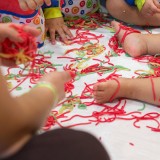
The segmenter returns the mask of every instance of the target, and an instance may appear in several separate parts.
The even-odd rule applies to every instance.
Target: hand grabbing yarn
[[[25,64],[27,62],[31,61],[35,58],[37,49],[37,46],[35,37],[30,33],[25,31],[24,29],[25,25],[20,25],[22,26],[11,24],[10,27],[15,29],[18,33],[20,37],[22,40],[23,41],[19,42],[14,41],[7,37],[7,39],[6,37],[2,43],[1,41],[1,50],[0,57],[3,58],[14,60],[16,64]]]

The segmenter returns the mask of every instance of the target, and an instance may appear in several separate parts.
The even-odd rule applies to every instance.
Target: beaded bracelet
[[[37,83],[34,87],[35,88],[41,88],[39,87],[43,88],[41,87],[46,88],[47,88],[52,91],[55,103],[57,103],[58,99],[58,94],[56,88],[54,87],[55,86],[50,83],[45,81],[41,81]]]

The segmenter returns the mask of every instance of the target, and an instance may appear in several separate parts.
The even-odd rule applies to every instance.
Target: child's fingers
[[[15,29],[11,27],[11,29],[8,29],[6,32],[7,37],[12,41],[18,42],[22,42],[22,39],[19,35],[19,34]],[[29,26],[24,26],[24,31],[31,34],[32,35],[36,37],[40,34],[40,31],[39,30]],[[16,26],[20,26],[22,25],[18,25]]]
[[[12,41],[17,42],[22,42],[23,41],[21,37],[20,37],[18,32],[13,28],[8,29],[5,33],[7,38],[8,38]]]
[[[71,81],[71,75],[69,71],[63,71],[65,72],[61,72],[63,79],[64,83],[69,81],[70,79]]]
[[[19,37],[18,36],[18,32],[12,27],[11,26],[12,23],[2,23],[0,26],[0,31],[1,29],[0,36],[0,42],[3,42],[6,38],[10,38],[9,39],[17,42],[21,42],[23,40]]]
[[[52,44],[55,44],[55,29],[50,29],[49,31]]]
[[[38,6],[42,6],[44,2],[43,0],[35,0],[35,2],[37,5]]]
[[[29,9],[26,2],[24,1],[18,0],[19,2],[20,8],[25,11]]]
[[[47,35],[47,31],[50,29],[46,26],[45,27],[45,32]]]
[[[65,25],[64,24],[63,29],[67,35],[71,38],[73,38],[73,36],[71,32],[67,26]]]
[[[48,6],[52,5],[51,4],[51,0],[44,0],[45,4]]]
[[[33,10],[35,10],[37,7],[37,3],[36,5],[35,1],[31,0],[27,0],[28,9],[29,8]]]
[[[67,43],[68,40],[63,29],[62,28],[58,28],[57,31],[64,42]]]
[[[40,30],[37,29],[29,26],[24,26],[24,31],[31,34],[32,35],[36,37],[40,35]]]

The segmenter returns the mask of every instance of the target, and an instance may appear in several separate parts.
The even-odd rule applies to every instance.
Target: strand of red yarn
[[[150,77],[151,84],[152,88],[153,98],[155,102],[156,100],[156,96],[154,84],[152,77]]]
[[[139,33],[141,32],[130,27],[125,26],[121,24],[119,24],[119,30],[109,39],[109,43],[108,44],[111,49],[116,53],[119,55],[120,53],[124,53],[124,50],[121,48],[119,48],[119,41],[117,36],[120,32],[122,30],[126,31],[125,32],[121,40],[120,41],[121,45],[123,43],[126,37],[127,36],[132,33]]]

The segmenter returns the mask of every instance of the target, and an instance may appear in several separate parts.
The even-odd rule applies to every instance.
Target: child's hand
[[[65,89],[64,87],[66,82],[68,82],[71,78],[71,76],[69,72],[51,72],[47,74],[46,74],[42,77],[40,81],[45,81],[51,83],[55,88],[57,92],[58,100],[58,101],[62,100],[65,96]]]
[[[29,9],[34,10],[38,8],[36,7],[42,6],[45,2],[47,6],[50,6],[51,4],[51,0],[18,0],[19,4],[21,9],[26,11],[27,10],[31,10]]]
[[[19,35],[19,34],[15,28],[11,26],[13,25],[12,23],[1,23],[0,26],[0,43],[4,41],[7,38],[11,40],[11,41],[18,42],[23,42],[23,41]],[[28,25],[24,26],[24,31],[31,34],[36,37],[37,36],[40,34],[39,30],[36,29],[28,26],[26,26]],[[14,61],[10,59],[1,58],[1,64],[7,66],[15,66],[15,61]],[[21,27],[22,26],[18,24],[14,24],[14,25],[15,26]],[[1,44],[0,46],[0,54],[1,52]]]
[[[19,38],[19,34],[16,29],[15,30],[13,26],[12,28],[12,23],[1,23],[0,26],[0,43],[4,41],[6,37],[7,38],[8,38],[12,41],[18,42],[22,42],[22,40],[20,36]],[[36,37],[37,36],[40,34],[39,30],[36,29],[26,25],[25,27],[24,25],[24,31],[29,33]],[[16,24],[13,25],[16,26],[20,26],[22,25]]]
[[[158,0],[146,0],[144,6],[143,6],[141,11],[142,15],[147,16],[152,16],[156,13],[160,13],[160,6]]]
[[[46,19],[46,31],[49,31],[51,40],[52,43],[55,44],[55,32],[59,32],[58,33],[64,42],[65,43],[69,42],[68,41],[67,37],[65,36],[68,35],[71,39],[73,36],[68,27],[66,26],[62,17],[60,17],[58,18]]]

